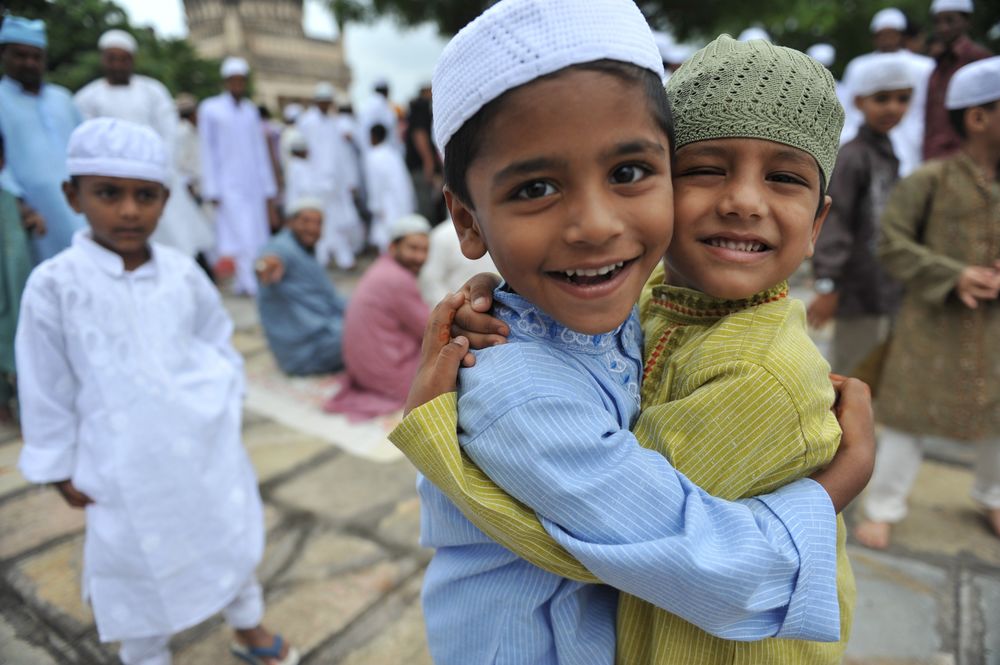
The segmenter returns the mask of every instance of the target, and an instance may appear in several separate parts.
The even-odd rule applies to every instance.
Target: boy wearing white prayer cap
[[[983,508],[993,532],[1000,537],[1000,347],[995,341],[1000,337],[1000,189],[997,176],[1000,162],[1000,56],[967,64],[952,77],[944,104],[962,141],[959,152],[947,159],[931,161],[896,186],[883,215],[880,253],[885,268],[902,282],[906,290],[881,376],[878,415],[882,427],[877,461],[863,507],[867,518],[855,531],[859,542],[878,549],[888,547],[892,525],[903,519],[923,454],[924,437],[935,436],[971,445],[976,456],[972,499]]]
[[[191,258],[149,241],[169,196],[170,168],[164,143],[151,129],[126,121],[104,118],[84,122],[70,137],[67,162],[70,179],[63,187],[70,206],[87,217],[88,228],[77,232],[69,249],[35,268],[25,290],[16,342],[25,446],[18,467],[32,483],[53,483],[70,506],[88,510],[82,592],[92,607],[101,641],[122,641],[120,656],[125,665],[170,664],[169,637],[222,611],[236,632],[233,651],[269,664],[298,662],[295,653],[260,625],[264,602],[254,572],[263,550],[262,509],[254,473],[240,439],[243,382],[241,358],[230,344],[232,326],[215,289]]]
[[[648,377],[652,400],[675,368],[644,378],[640,328],[632,307],[665,250],[673,227],[671,169],[673,122],[661,84],[662,59],[643,16],[630,0],[602,0],[595,2],[511,0],[495,4],[453,38],[434,70],[435,138],[444,151],[446,198],[464,253],[473,259],[488,251],[506,282],[492,293],[501,329],[510,329],[510,342],[482,350],[459,377],[457,440],[454,418],[456,395],[444,395],[413,411],[390,437],[427,476],[417,481],[422,503],[422,544],[438,548],[425,576],[423,600],[431,654],[437,663],[608,663],[617,662],[701,662],[698,647],[718,638],[753,640],[774,636],[837,642],[840,636],[833,509],[814,523],[832,534],[824,546],[806,536],[799,551],[828,547],[821,571],[804,562],[797,578],[819,583],[793,602],[787,578],[770,613],[758,605],[761,576],[762,534],[737,514],[745,508],[707,497],[670,465],[660,449],[662,438],[650,422],[639,440],[629,430],[639,406],[640,382]],[[833,164],[841,115],[829,72],[799,52],[778,64],[769,55],[790,52],[757,39],[744,44],[726,37],[696,54],[669,82],[693,87],[676,98],[696,97],[706,108],[691,113],[689,142],[715,138],[724,98],[743,84],[700,85],[685,73],[693,66],[736,72],[764,61],[814,93],[807,121],[788,133],[822,148],[823,158],[802,155],[812,183],[795,191],[810,203],[798,208],[800,225],[811,230],[827,209],[818,182]],[[723,182],[731,161],[718,157],[726,166],[695,168],[681,176],[693,183]],[[648,369],[674,350],[670,332],[646,340]],[[768,132],[748,105],[730,105],[748,110],[720,131]],[[808,480],[783,488],[807,504],[816,484]],[[708,663],[732,653],[720,640],[703,648]],[[699,635],[670,652],[677,624]],[[782,92],[763,82],[770,110]],[[648,293],[661,285],[652,280],[645,288],[642,308],[654,307]],[[677,308],[696,316],[701,306],[684,299]],[[817,369],[832,402],[823,361],[816,352]],[[746,140],[782,152],[777,139]],[[727,51],[746,56],[736,64],[725,60]],[[432,348],[438,328],[432,327],[425,342]],[[777,532],[789,533],[772,513]],[[827,419],[829,402],[815,412]],[[665,629],[661,615],[676,621]],[[726,560],[725,571],[710,563]]]
[[[878,53],[866,58],[854,74],[854,104],[865,120],[854,139],[842,146],[830,184],[831,210],[817,243],[813,261],[816,294],[808,309],[809,324],[818,328],[835,319],[831,361],[832,372],[850,376],[874,348],[887,338],[891,318],[898,307],[901,293],[898,283],[885,274],[874,251],[879,232],[879,216],[898,177],[899,165],[889,134],[907,113],[914,89],[914,74],[905,57],[898,53]]]
[[[960,149],[962,139],[952,126],[945,104],[945,97],[951,77],[964,65],[993,55],[990,51],[970,38],[968,32],[974,7],[972,0],[933,0],[930,8],[933,26],[933,34],[944,50],[936,56],[936,65],[929,78],[926,106],[926,118],[923,149],[923,159],[930,159],[950,156]]]

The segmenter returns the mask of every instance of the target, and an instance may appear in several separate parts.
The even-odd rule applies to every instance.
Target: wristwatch
[[[813,288],[816,293],[822,295],[826,295],[832,293],[836,290],[836,285],[833,279],[829,278],[817,278],[814,282]]]

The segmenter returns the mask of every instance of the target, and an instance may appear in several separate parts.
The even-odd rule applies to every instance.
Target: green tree
[[[751,25],[763,27],[780,44],[802,49],[821,41],[833,44],[838,50],[838,62],[834,69],[837,74],[853,56],[872,50],[868,23],[878,9],[892,6],[900,8],[919,25],[930,28],[929,0],[844,0],[840,1],[792,0],[773,2],[766,0],[704,0],[700,2],[680,2],[676,0],[636,0],[654,28],[669,29],[682,41],[708,41],[724,31],[735,36]],[[391,16],[407,26],[429,21],[435,23],[442,34],[451,35],[491,4],[493,0],[329,0],[329,5],[339,22],[370,19],[376,16]],[[973,37],[996,52],[1000,51],[1000,4],[983,0],[977,3],[971,30]]]
[[[100,57],[96,44],[100,36],[108,29],[117,28],[131,33],[137,39],[136,71],[161,81],[172,93],[189,92],[200,98],[217,93],[220,87],[219,62],[200,58],[184,39],[159,39],[149,28],[136,28],[130,25],[126,12],[111,0],[10,0],[2,4],[2,10],[6,13],[45,20],[48,34],[48,80],[75,91],[87,83],[101,76]]]

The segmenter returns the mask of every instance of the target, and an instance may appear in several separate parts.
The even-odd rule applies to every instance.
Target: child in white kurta
[[[368,206],[372,214],[369,242],[384,253],[390,244],[389,229],[398,219],[416,212],[416,199],[411,180],[402,156],[387,138],[386,127],[377,123],[370,132],[371,148],[364,156],[365,176],[367,190]]]
[[[86,508],[87,522],[84,547],[83,592],[92,607],[101,641],[122,641],[121,658],[127,664],[169,664],[168,638],[222,610],[240,636],[260,629],[264,601],[253,571],[261,559],[264,540],[262,508],[254,472],[241,442],[242,360],[230,343],[232,324],[217,292],[192,259],[168,247],[145,244],[159,216],[141,212],[170,175],[162,143],[150,128],[106,118],[84,122],[71,137],[68,150],[72,189],[82,201],[86,187],[100,187],[89,201],[119,201],[141,211],[134,215],[114,213],[99,219],[84,207],[90,228],[77,232],[70,248],[36,267],[25,289],[16,341],[25,446],[18,467],[34,483],[54,483],[71,505]],[[271,644],[276,655],[290,652],[277,642]],[[263,654],[255,663],[280,662]],[[237,641],[233,650],[251,651]]]

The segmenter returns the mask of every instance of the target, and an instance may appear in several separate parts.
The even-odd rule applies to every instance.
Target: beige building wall
[[[345,91],[350,84],[350,72],[345,61],[342,41],[329,41],[307,37],[302,29],[303,0],[185,0],[190,42],[203,57],[222,59],[233,54],[246,58],[252,69],[255,101],[266,104],[275,112],[288,101],[301,101],[310,99],[315,82],[326,80]]]

